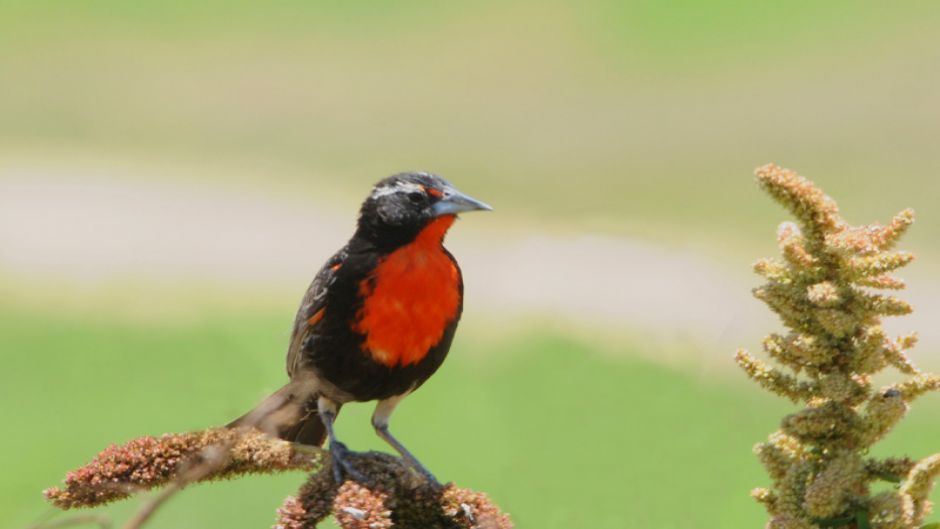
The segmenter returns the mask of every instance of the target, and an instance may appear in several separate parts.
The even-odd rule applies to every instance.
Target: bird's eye
[[[418,204],[424,201],[425,197],[424,193],[417,191],[412,192],[408,193],[408,198],[413,204]]]

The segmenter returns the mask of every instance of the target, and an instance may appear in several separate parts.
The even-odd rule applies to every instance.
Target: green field
[[[473,336],[461,335],[442,371],[402,406],[392,422],[402,438],[444,479],[489,492],[523,527],[555,528],[582,527],[730,528],[757,527],[764,518],[761,508],[748,497],[749,489],[766,481],[749,448],[771,431],[789,407],[728,373],[708,376],[666,369],[629,359],[629,350],[618,360],[600,354],[589,345],[529,330],[475,349]],[[41,489],[57,484],[67,470],[82,464],[104,446],[140,435],[196,429],[225,422],[282,382],[283,324],[275,317],[230,318],[177,324],[106,324],[76,315],[14,314],[6,307],[0,325],[8,351],[0,381],[6,436],[0,462],[0,527],[22,527],[51,513],[40,497]],[[194,486],[161,511],[151,527],[268,527],[279,502],[302,482],[300,474]],[[924,455],[940,434],[940,427],[931,418],[940,408],[927,398],[885,447]],[[384,449],[367,425],[371,408],[361,404],[344,410],[339,429],[352,447]],[[133,501],[104,510],[119,521],[128,517]]]

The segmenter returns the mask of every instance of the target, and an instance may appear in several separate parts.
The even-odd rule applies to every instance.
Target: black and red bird
[[[349,402],[378,401],[371,420],[376,432],[420,472],[433,480],[433,476],[389,431],[389,418],[399,401],[422,385],[440,367],[451,345],[462,310],[463,286],[461,271],[454,257],[443,247],[443,238],[459,213],[492,208],[460,192],[439,176],[427,173],[401,173],[379,181],[361,207],[356,231],[350,241],[324,264],[306,292],[296,316],[287,355],[289,383],[229,426],[253,426],[289,441],[320,446],[329,437],[334,472],[338,481],[343,475],[358,476],[347,457],[349,449],[336,439],[333,423],[342,405]]]

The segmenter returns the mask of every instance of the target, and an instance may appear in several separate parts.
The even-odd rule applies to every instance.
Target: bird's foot
[[[354,467],[349,456],[356,454],[344,444],[338,441],[330,443],[330,451],[332,462],[332,468],[335,482],[339,484],[348,479],[361,483],[369,483],[368,478]]]
[[[412,467],[416,471],[420,474],[435,488],[439,489],[443,487],[443,486],[430,471],[421,464],[418,460],[413,457],[408,458],[404,458]]]

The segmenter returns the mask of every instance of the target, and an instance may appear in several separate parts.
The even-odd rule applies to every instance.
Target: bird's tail
[[[291,382],[274,393],[249,412],[228,424],[228,428],[243,427],[253,427],[269,434],[288,441],[317,446],[321,446],[326,438],[326,429],[317,411],[317,401],[318,395],[315,388],[309,382],[300,380]]]

